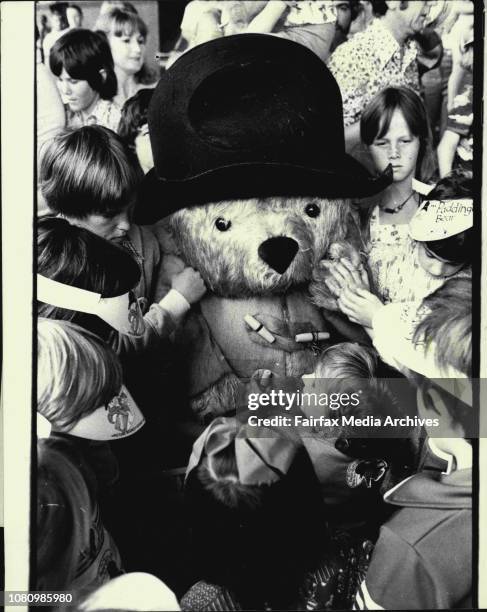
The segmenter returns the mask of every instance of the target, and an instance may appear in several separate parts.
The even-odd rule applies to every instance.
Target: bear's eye
[[[225,219],[221,217],[218,217],[215,222],[215,226],[219,231],[224,232],[230,229],[231,225],[231,221]]]
[[[314,218],[318,217],[320,214],[321,210],[319,206],[315,203],[309,203],[305,208],[305,212],[309,217]]]

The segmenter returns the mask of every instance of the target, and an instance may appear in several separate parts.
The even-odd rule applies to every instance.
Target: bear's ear
[[[180,255],[181,253],[174,237],[169,218],[165,218],[150,226],[161,248],[162,253],[165,255]]]

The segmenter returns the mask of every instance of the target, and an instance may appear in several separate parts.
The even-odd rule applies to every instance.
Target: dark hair
[[[269,485],[244,485],[238,481],[234,445],[227,452],[219,454],[217,463],[213,462],[214,473],[210,474],[204,462],[190,473],[186,482],[185,493],[186,508],[191,527],[191,552],[199,577],[233,590],[244,609],[259,609],[264,601],[272,602],[280,610],[296,597],[305,573],[315,568],[326,546],[325,522],[326,518],[317,479],[305,447],[300,447],[288,473],[277,482]],[[305,516],[307,524],[313,525],[313,533],[304,538],[301,521],[296,521],[296,516]]]
[[[68,5],[66,2],[55,2],[49,5],[50,14],[58,16],[61,20],[61,30],[65,29],[69,27],[66,14],[66,10]]]
[[[127,251],[87,230],[70,224],[66,219],[48,216],[40,219],[37,226],[37,270],[39,274],[61,283],[99,293],[104,297],[113,297],[122,295],[133,289],[139,281],[141,272],[138,264]],[[106,339],[113,330],[109,325],[94,315],[65,309],[37,301],[37,316],[71,321]]]
[[[436,345],[435,357],[437,365],[444,370],[450,365],[470,378],[472,371],[472,283],[470,278],[453,278],[448,280],[438,289],[423,300],[422,306],[428,309],[428,314],[422,318],[415,331],[413,338],[413,342],[427,344],[433,341]]]
[[[433,254],[453,265],[458,264],[471,265],[474,245],[473,238],[473,227],[458,234],[441,240],[431,241],[425,243],[426,248]],[[460,170],[456,170],[449,175],[440,180],[435,187],[428,195],[428,199],[441,201],[446,200],[457,199],[472,198],[473,181],[471,175]]]
[[[117,37],[129,36],[138,31],[147,40],[148,30],[147,26],[143,20],[138,14],[126,9],[115,8],[109,12],[99,21],[98,26],[106,36],[112,33]],[[135,76],[138,83],[147,84],[153,83],[156,77],[150,69],[144,64],[140,70]]]
[[[80,558],[80,552],[86,550],[90,543],[90,532],[93,515],[94,502],[82,474],[64,454],[52,448],[48,440],[38,440],[37,445],[37,523],[36,535],[37,541],[36,588],[42,590],[67,590],[78,573]]]
[[[79,28],[70,30],[55,42],[50,52],[49,62],[51,70],[55,76],[59,77],[63,69],[74,79],[85,80],[94,91],[98,92],[101,98],[108,100],[112,99],[117,92],[117,83],[112,56],[108,43],[103,36],[98,33]],[[101,74],[102,69],[106,74]]]
[[[121,118],[118,130],[118,134],[128,146],[133,147],[140,127],[147,123],[147,117],[148,109],[154,90],[152,89],[140,89],[135,95],[127,100],[124,104],[121,113]]]
[[[451,265],[471,265],[473,253],[473,229],[471,228],[453,236],[440,240],[425,242],[425,247],[433,255]]]
[[[471,198],[473,191],[473,180],[470,172],[459,169],[457,169],[438,181],[434,188],[428,193],[428,199],[440,200],[443,199],[448,199]]]
[[[68,217],[82,219],[90,214],[98,214],[108,217],[116,215],[131,203],[142,175],[134,158],[119,136],[106,127],[94,125],[65,131],[50,142],[44,151],[41,162],[39,182],[41,191],[49,207],[54,211]]]
[[[83,15],[82,9],[77,5],[73,3],[69,3],[67,7],[67,8],[71,8],[77,10],[77,12],[81,15]]]
[[[375,96],[362,113],[360,125],[361,138],[364,143],[369,146],[378,138],[382,138],[389,129],[393,114],[397,109],[401,111],[412,134],[420,139],[420,145],[416,169],[417,178],[424,181],[428,180],[433,172],[432,135],[425,107],[420,97],[411,89],[404,87],[391,87],[383,90]]]
[[[386,14],[388,10],[387,2],[384,0],[369,0],[371,1],[373,14],[376,16],[382,16]]]
[[[361,6],[360,0],[349,0],[349,2],[351,13],[351,22],[355,21],[358,16],[362,13],[363,9],[362,4]]]

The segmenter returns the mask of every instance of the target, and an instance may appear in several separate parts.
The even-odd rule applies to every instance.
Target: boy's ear
[[[99,72],[102,78],[102,81],[104,84],[107,78],[107,73],[105,69],[100,69]]]

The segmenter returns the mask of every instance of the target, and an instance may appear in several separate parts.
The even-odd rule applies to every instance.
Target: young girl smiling
[[[156,83],[155,77],[151,75],[144,63],[148,30],[146,25],[139,15],[121,9],[115,8],[106,15],[99,25],[108,40],[113,58],[118,85],[118,89],[115,100],[121,108],[126,100],[136,94],[138,90],[144,87],[154,87]]]

